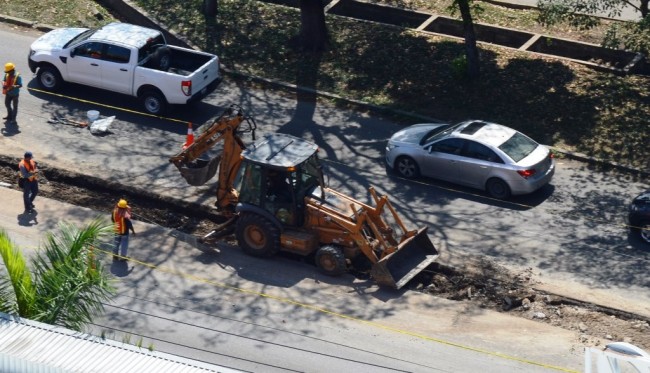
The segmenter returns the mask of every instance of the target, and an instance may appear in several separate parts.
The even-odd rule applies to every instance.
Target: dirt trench
[[[577,344],[588,346],[604,345],[610,341],[625,341],[650,351],[650,318],[548,293],[537,289],[532,268],[521,271],[513,271],[485,257],[474,257],[463,261],[463,267],[450,267],[435,262],[407,285],[410,289],[456,301],[471,302],[479,307],[531,319],[577,332]],[[199,237],[206,235],[217,225],[225,221],[222,217],[200,206],[188,205],[179,201],[98,179],[40,165],[43,174],[47,178],[41,178],[40,196],[109,213],[117,199],[123,197],[139,207],[140,218],[152,223]],[[4,182],[17,189],[16,159],[0,156],[0,182]],[[354,271],[355,276],[366,277],[367,273]]]

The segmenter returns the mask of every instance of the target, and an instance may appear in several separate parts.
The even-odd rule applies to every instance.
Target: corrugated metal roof
[[[102,338],[88,334],[76,332],[68,329],[16,317],[0,312],[0,373],[71,373],[75,372],[92,373],[144,373],[148,372],[201,373],[215,372],[224,373],[235,373],[241,371],[197,361],[173,355]]]

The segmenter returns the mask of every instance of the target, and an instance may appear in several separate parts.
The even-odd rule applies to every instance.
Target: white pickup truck
[[[166,111],[170,104],[184,104],[201,99],[214,90],[221,80],[218,56],[190,49],[167,45],[163,35],[160,31],[126,23],[112,23],[97,29],[77,28],[64,28],[52,30],[38,38],[31,46],[28,61],[30,69],[33,73],[37,73],[37,80],[45,90],[56,91],[65,81],[99,88],[118,93],[134,96],[141,100],[145,111],[151,114],[160,115]]]

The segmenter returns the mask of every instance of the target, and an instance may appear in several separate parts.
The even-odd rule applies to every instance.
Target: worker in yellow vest
[[[131,219],[131,208],[125,199],[120,199],[114,207],[111,218],[114,224],[115,236],[113,252],[113,260],[120,261],[126,261],[129,242],[129,230],[135,235],[135,233]]]
[[[5,119],[7,124],[17,124],[16,120],[18,111],[18,105],[20,89],[22,86],[22,79],[19,73],[17,72],[13,63],[10,62],[5,64],[4,71],[5,72],[3,80],[2,91],[5,96],[5,104],[7,111],[7,115],[2,119]]]

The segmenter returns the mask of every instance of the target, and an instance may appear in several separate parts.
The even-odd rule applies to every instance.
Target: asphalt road
[[[330,185],[363,201],[369,201],[368,186],[375,186],[380,193],[386,193],[407,223],[413,226],[428,225],[432,239],[446,260],[458,253],[487,255],[511,266],[531,267],[544,278],[573,281],[577,288],[605,290],[615,296],[649,306],[650,288],[647,272],[650,251],[628,233],[624,220],[627,202],[649,185],[623,174],[591,170],[586,164],[559,159],[556,175],[551,185],[537,193],[508,202],[491,200],[479,192],[429,180],[406,181],[387,174],[383,162],[383,148],[388,137],[400,127],[396,124],[379,117],[318,103],[286,93],[251,88],[228,80],[205,101],[188,108],[179,108],[168,118],[154,118],[135,113],[140,108],[133,99],[77,86],[67,86],[60,96],[39,92],[27,67],[26,57],[29,45],[39,33],[0,26],[0,36],[5,44],[5,59],[16,63],[29,89],[24,89],[21,97],[18,129],[4,129],[0,138],[1,153],[15,155],[17,160],[26,149],[34,152],[36,159],[48,165],[65,168],[186,200],[211,204],[213,200],[212,186],[188,187],[168,160],[184,142],[187,122],[203,123],[232,103],[240,104],[259,124],[258,134],[275,131],[293,134],[316,142],[327,165]],[[95,136],[83,129],[46,123],[54,112],[82,120],[89,109],[99,109],[102,117],[117,115],[108,135]],[[263,284],[275,273],[274,268],[246,272],[245,265],[238,275],[244,279]],[[187,285],[187,293],[193,289],[192,284],[178,284],[177,293]],[[163,330],[172,326],[162,323],[156,327]],[[194,319],[197,314],[186,314],[183,318]],[[379,338],[392,338],[382,334]]]

